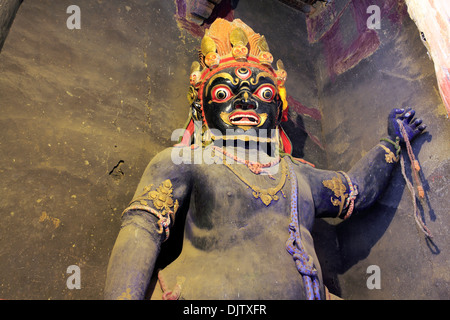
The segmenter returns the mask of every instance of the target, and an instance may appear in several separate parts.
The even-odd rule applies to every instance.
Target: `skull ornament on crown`
[[[181,141],[180,145],[189,145],[195,130],[200,130],[202,135],[206,132],[220,132],[224,137],[230,129],[234,132],[233,139],[244,139],[250,132],[254,133],[271,131],[276,132],[281,151],[290,154],[292,150],[291,143],[281,126],[281,122],[286,121],[288,108],[286,97],[285,83],[287,74],[280,59],[276,64],[276,70],[272,67],[273,57],[264,36],[256,33],[248,26],[239,19],[230,22],[219,18],[206,31],[201,43],[201,49],[199,53],[199,60],[192,63],[190,75],[190,85],[188,95],[191,110],[186,128],[186,132]],[[201,123],[201,128],[196,127],[194,123]]]

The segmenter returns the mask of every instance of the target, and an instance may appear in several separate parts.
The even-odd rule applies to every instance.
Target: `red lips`
[[[235,111],[228,117],[231,124],[235,125],[256,126],[261,122],[261,118],[258,115],[258,114],[252,111]]]

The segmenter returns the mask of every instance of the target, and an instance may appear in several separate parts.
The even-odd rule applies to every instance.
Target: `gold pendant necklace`
[[[274,199],[276,201],[280,198],[277,194],[283,187],[287,179],[288,173],[285,162],[280,160],[281,168],[281,177],[279,182],[276,186],[271,188],[263,189],[257,186],[254,186],[247,181],[244,177],[233,169],[230,165],[225,162],[222,163],[231,171],[242,181],[250,188],[253,190],[253,195],[256,199],[260,198],[263,203],[268,207]]]

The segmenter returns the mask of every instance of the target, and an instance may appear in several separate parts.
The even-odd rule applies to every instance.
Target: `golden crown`
[[[201,96],[203,85],[212,75],[225,68],[236,65],[239,66],[245,65],[255,67],[262,69],[271,74],[276,82],[280,96],[283,101],[283,110],[287,109],[286,94],[284,85],[286,80],[287,74],[284,68],[282,61],[278,60],[276,64],[278,70],[274,70],[272,66],[273,58],[265,37],[255,32],[240,19],[236,19],[231,22],[224,19],[218,18],[211,24],[210,28],[205,31],[205,35],[201,42],[201,49],[199,52],[199,61],[192,62],[190,77],[190,81],[191,87],[189,91],[188,98],[191,103]]]

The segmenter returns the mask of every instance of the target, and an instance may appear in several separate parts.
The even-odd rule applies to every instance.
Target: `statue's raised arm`
[[[415,119],[415,111],[411,109],[393,109],[388,117],[388,136],[380,139],[380,143],[374,147],[347,172],[334,172],[310,169],[309,178],[316,206],[316,217],[335,217],[348,218],[356,210],[362,210],[371,206],[385,189],[390,179],[392,171],[400,159],[401,147],[406,148],[406,144],[412,141],[427,128],[421,119]]]

